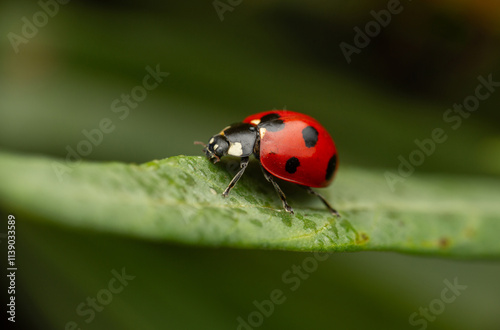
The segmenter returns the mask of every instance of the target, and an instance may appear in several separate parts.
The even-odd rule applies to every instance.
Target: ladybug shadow
[[[261,200],[261,202],[267,206],[282,210],[282,204],[278,195],[274,188],[272,183],[267,180],[264,175],[258,159],[252,158],[239,181],[232,190],[232,193],[238,191],[238,187],[245,188],[239,191],[249,192],[257,200]],[[306,191],[301,185],[283,180],[273,176],[273,178],[286,195],[286,198],[291,207],[302,208],[320,208],[317,198]],[[228,156],[215,165],[224,170],[229,174],[230,178],[227,183],[237,174],[240,169],[240,158]]]

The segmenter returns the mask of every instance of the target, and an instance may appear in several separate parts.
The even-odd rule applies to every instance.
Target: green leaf
[[[228,159],[214,166],[203,157],[178,156],[137,165],[133,164],[80,162],[66,164],[64,160],[0,153],[0,201],[11,212],[17,212],[31,218],[63,225],[150,239],[196,245],[311,251],[343,251],[382,250],[461,257],[500,257],[500,241],[497,236],[500,231],[499,181],[489,178],[432,176],[414,174],[399,184],[395,193],[389,188],[383,170],[367,170],[341,166],[333,185],[321,191],[340,212],[341,218],[333,217],[316,198],[286,181],[281,184],[296,215],[285,213],[273,188],[263,177],[256,161],[251,162],[247,171],[227,199],[220,195],[238,168],[237,159]]]

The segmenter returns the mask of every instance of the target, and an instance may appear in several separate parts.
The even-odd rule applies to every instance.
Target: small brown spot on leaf
[[[439,240],[438,244],[440,248],[444,249],[448,247],[449,247],[450,243],[449,239],[445,237],[444,237]]]
[[[356,238],[356,244],[364,244],[369,241],[369,236],[365,233],[360,233]]]

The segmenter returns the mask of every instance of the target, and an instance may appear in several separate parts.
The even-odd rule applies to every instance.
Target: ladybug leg
[[[230,191],[235,185],[241,177],[243,174],[247,166],[249,161],[249,157],[242,157],[240,163],[240,169],[237,173],[233,178],[226,189],[224,191],[222,194],[224,197],[227,197]]]
[[[286,211],[292,214],[294,214],[294,213],[293,209],[289,206],[286,200],[286,196],[285,195],[279,186],[274,180],[271,174],[268,172],[261,166],[261,168],[266,179],[268,181],[273,184],[274,187],[282,202],[283,206],[285,210]]]
[[[306,190],[309,194],[317,196],[324,204],[332,214],[338,217],[340,217],[340,215],[326,200],[322,195],[315,191],[310,187],[305,186],[301,186],[306,189]]]

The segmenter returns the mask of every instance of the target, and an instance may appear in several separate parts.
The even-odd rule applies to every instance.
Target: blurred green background
[[[115,127],[84,159],[100,161],[144,162],[180,154],[201,155],[195,140],[205,141],[226,126],[256,112],[284,108],[309,114],[321,121],[336,141],[341,161],[338,175],[342,175],[342,167],[359,166],[381,173],[398,168],[398,155],[406,156],[416,148],[413,140],[429,138],[434,128],[443,128],[449,137],[416,171],[422,173],[500,176],[500,90],[493,92],[455,131],[442,119],[445,112],[474,93],[480,75],[500,82],[500,3],[493,1],[402,1],[389,23],[347,62],[339,45],[344,42],[354,45],[356,27],[362,29],[393,1],[231,1],[218,1],[219,14],[212,1],[86,1],[63,4],[48,0],[39,2],[3,1],[0,5],[0,147],[4,150],[63,158],[85,138],[83,131],[96,129],[103,118],[109,118]],[[272,290],[281,290],[287,299],[257,325],[262,329],[424,329],[423,323],[410,324],[409,317],[421,307],[437,309],[446,278],[452,283],[455,277],[466,289],[426,324],[429,329],[500,329],[500,284],[498,280],[500,265],[495,261],[454,261],[384,253],[334,254],[317,266],[294,292],[282,276],[295,265],[301,265],[311,254],[301,253],[194,248],[152,243],[89,232],[79,232],[38,223],[32,214],[17,215],[18,289],[18,328],[61,329],[73,320],[83,329],[237,329],[239,316],[245,320],[257,310],[253,302],[269,299]],[[123,269],[136,277],[89,322],[77,312],[77,306],[107,287],[113,271]],[[122,97],[142,85],[148,66],[170,73],[124,116]],[[11,211],[2,209],[2,220]]]

